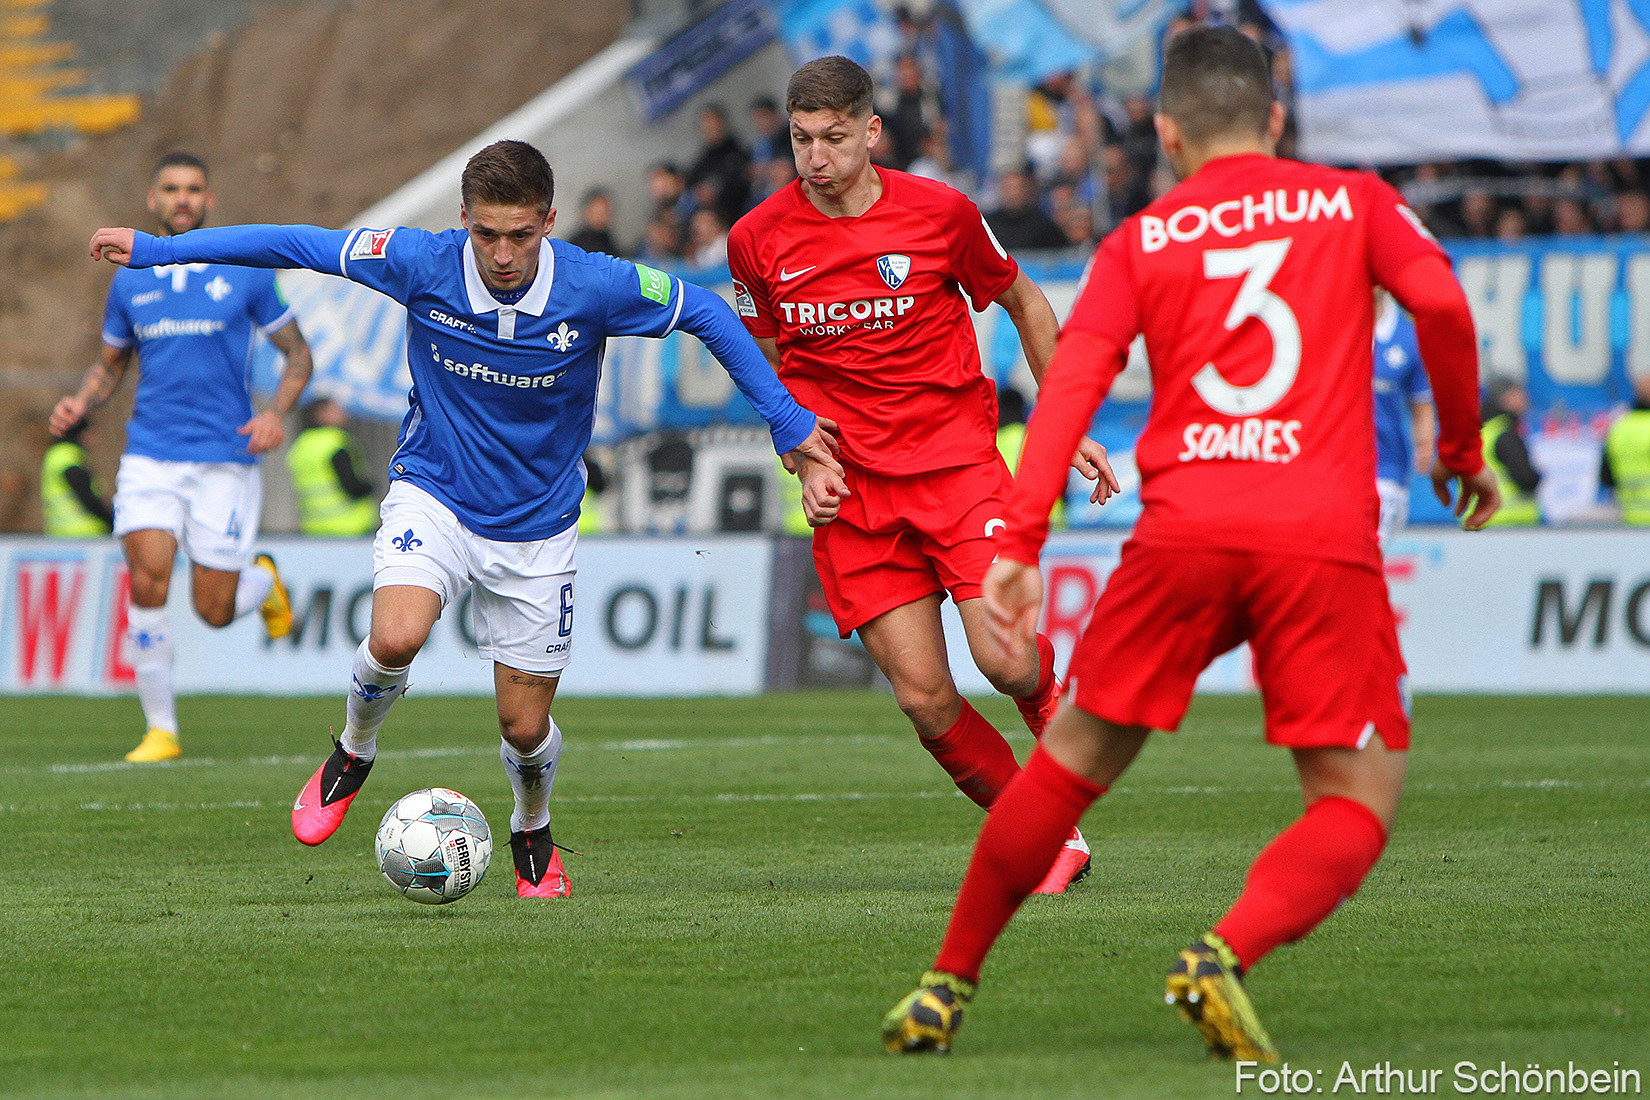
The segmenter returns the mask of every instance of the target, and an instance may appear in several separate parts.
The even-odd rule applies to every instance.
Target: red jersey
[[[779,375],[801,405],[841,425],[842,461],[884,475],[907,475],[990,460],[995,454],[997,419],[995,387],[982,373],[976,335],[966,307],[982,310],[1013,283],[1020,269],[995,240],[972,201],[949,186],[879,167],[883,195],[860,216],[833,218],[820,213],[804,195],[799,180],[771,196],[735,224],[727,241],[738,312],[753,336],[775,339],[780,353]]]
[[[1136,450],[1143,508],[1134,537],[1144,544],[1256,551],[1378,566],[1371,370],[1374,285],[1394,286],[1408,264],[1444,253],[1395,190],[1377,177],[1253,154],[1215,159],[1103,240],[1062,337],[1118,361],[1137,333],[1143,334],[1153,382],[1152,405]],[[1466,351],[1457,343],[1448,364],[1428,358],[1429,371],[1449,382],[1440,390],[1441,450],[1448,464],[1476,443],[1475,371],[1468,320]],[[1035,562],[1036,517],[1012,508],[998,550]],[[1095,382],[1092,365],[1063,398],[1091,386],[1089,414],[1111,377]],[[1055,405],[1052,369],[1041,405]],[[1081,414],[1050,408],[1049,423]]]

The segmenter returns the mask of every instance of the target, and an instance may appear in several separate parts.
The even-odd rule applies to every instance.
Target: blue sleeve
[[[409,261],[407,239],[418,232],[404,229],[376,230],[368,228],[332,230],[306,225],[269,225],[265,224],[201,229],[170,237],[155,237],[142,232],[135,233],[130,267],[149,267],[177,263],[205,262],[267,268],[304,268],[327,274],[342,275],[405,303]]]
[[[769,425],[776,452],[783,454],[793,449],[806,439],[815,425],[816,416],[797,403],[779,380],[765,356],[727,303],[716,293],[678,279],[674,281],[683,304],[676,327],[700,339],[729,373],[742,394]]]
[[[1421,357],[1417,338],[1413,324],[1405,317],[1397,337],[1407,357],[1406,375],[1404,382],[1404,391],[1412,404],[1431,400],[1431,384]]]
[[[266,331],[273,331],[282,327],[293,319],[293,312],[280,289],[274,273],[270,271],[250,297],[249,311],[255,323]]]
[[[119,348],[129,348],[134,344],[135,334],[126,306],[125,296],[118,293],[118,278],[109,288],[102,328],[102,339],[105,344]]]
[[[664,337],[677,326],[684,302],[680,280],[646,265],[601,255],[597,262],[607,264],[606,315],[609,335]]]

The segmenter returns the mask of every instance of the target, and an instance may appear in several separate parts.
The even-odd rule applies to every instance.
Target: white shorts
[[[261,510],[261,477],[258,465],[227,462],[212,463],[162,460],[127,453],[120,459],[113,502],[115,536],[121,537],[134,531],[156,529],[172,533],[191,562],[208,568],[232,572],[243,570],[251,561]]]
[[[443,609],[473,583],[475,590],[472,605],[474,633],[481,656],[523,672],[558,676],[570,659],[577,525],[548,539],[531,542],[508,542],[488,540],[468,530],[449,508],[428,493],[403,479],[393,481],[381,505],[381,525],[374,540],[374,589],[405,584],[431,590],[440,597]]]
[[[1409,497],[1409,489],[1406,485],[1390,479],[1378,478],[1376,483],[1380,504],[1378,527],[1378,542],[1383,552],[1394,536],[1404,527],[1407,520]]]

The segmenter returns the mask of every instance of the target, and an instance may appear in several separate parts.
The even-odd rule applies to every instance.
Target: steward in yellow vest
[[[324,537],[357,537],[372,533],[378,525],[379,512],[372,484],[359,478],[354,442],[343,426],[348,416],[335,401],[326,398],[307,404],[302,413],[306,426],[295,439],[285,456],[298,500],[303,534]]]
[[[1542,476],[1534,467],[1522,436],[1520,419],[1529,409],[1527,393],[1520,384],[1504,379],[1497,379],[1491,383],[1485,409],[1482,435],[1485,463],[1495,472],[1502,500],[1500,509],[1490,521],[1489,526],[1532,526],[1540,523],[1540,515],[1535,493]]]
[[[107,535],[112,531],[113,517],[111,506],[104,499],[87,464],[87,452],[81,440],[88,423],[83,419],[47,449],[42,463],[40,488],[43,512],[43,530],[46,535],[63,538],[93,538]]]
[[[1600,482],[1613,490],[1625,523],[1637,526],[1650,526],[1650,374],[1639,376],[1635,384],[1635,402],[1632,409],[1613,423],[1606,435]]]
[[[997,448],[1011,474],[1017,474],[1017,469],[1025,438],[1027,411],[1024,397],[1014,388],[1005,386],[998,390],[999,426],[996,437]],[[1055,501],[1050,520],[1050,530],[1060,530],[1065,528],[1065,502],[1063,495]]]

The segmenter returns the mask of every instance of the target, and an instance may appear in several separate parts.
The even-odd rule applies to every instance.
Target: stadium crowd
[[[984,178],[953,161],[951,126],[942,109],[932,19],[896,11],[903,49],[879,79],[877,105],[886,137],[873,154],[882,165],[947,182],[977,201],[1002,244],[1012,251],[1089,251],[1104,233],[1174,185],[1160,154],[1152,120],[1155,104],[1147,95],[1117,95],[1081,72],[1058,72],[1028,90],[1023,117],[1024,155]],[[691,163],[658,162],[647,169],[651,209],[640,240],[619,242],[612,234],[612,197],[604,188],[584,195],[574,244],[651,261],[711,265],[725,262],[726,231],[742,214],[795,177],[784,118],[774,96],[758,95],[745,104],[742,121],[722,103],[704,107],[698,121],[702,144]],[[1515,241],[1535,236],[1650,232],[1650,160],[1621,159],[1586,163],[1522,163],[1482,160],[1383,167],[1381,175],[1399,188],[1437,237]],[[1278,98],[1293,102],[1292,64],[1285,39],[1254,0],[1243,0],[1220,13],[1268,49]],[[1199,0],[1169,26],[1168,34],[1211,15],[1209,0]],[[1295,152],[1292,122],[1279,145],[1283,155]]]

